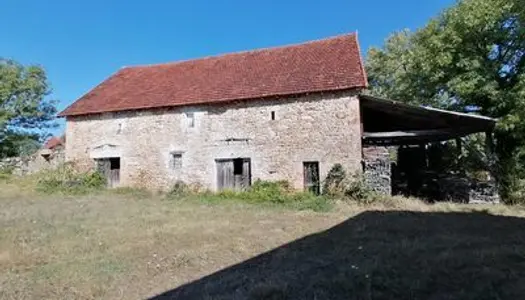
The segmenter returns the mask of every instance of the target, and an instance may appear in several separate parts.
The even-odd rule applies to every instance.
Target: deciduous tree
[[[47,135],[46,129],[48,129],[54,125],[53,121],[56,110],[54,101],[49,100],[50,89],[45,72],[40,66],[24,66],[14,61],[0,58],[0,157],[24,154],[32,148]]]
[[[394,33],[386,42],[382,48],[373,48],[368,51],[367,68],[372,94],[389,97],[418,104],[429,104],[434,106],[463,112],[468,111],[476,111],[481,114],[499,119],[496,135],[498,164],[499,168],[497,174],[502,187],[502,195],[511,203],[523,195],[515,193],[525,186],[525,0],[460,0],[452,7],[444,11],[425,26],[413,33],[406,31]]]

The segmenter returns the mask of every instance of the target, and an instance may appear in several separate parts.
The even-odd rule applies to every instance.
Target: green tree
[[[54,101],[48,100],[47,97],[51,92],[45,72],[40,66],[24,66],[14,61],[0,58],[0,157],[26,154],[37,146],[47,135],[46,129],[54,126],[53,120],[56,110]]]
[[[495,133],[497,146],[498,168],[497,175],[502,188],[502,196],[509,202],[515,202],[520,194],[515,194],[524,186],[525,178],[525,0],[460,0],[452,7],[444,11],[421,29],[413,33],[406,31],[395,33],[387,39],[383,48],[373,48],[368,51],[367,68],[372,94],[420,104],[428,104],[438,107],[462,112],[476,110],[481,114],[500,119]]]

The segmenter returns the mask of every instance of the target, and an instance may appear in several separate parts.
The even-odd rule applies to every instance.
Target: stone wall
[[[469,196],[469,203],[474,204],[491,204],[500,203],[501,200],[500,197],[497,185],[494,181],[484,181],[486,182],[478,181],[471,181],[470,185]]]
[[[112,113],[67,118],[66,133],[66,160],[71,161],[84,168],[94,168],[94,158],[120,157],[120,177],[122,186],[143,186],[149,188],[168,188],[179,179],[187,183],[197,183],[212,190],[216,189],[216,159],[250,158],[252,179],[273,180],[288,180],[297,189],[303,189],[303,162],[318,161],[322,180],[334,164],[340,163],[351,173],[360,170],[361,146],[359,102],[356,92],[346,91],[277,99],[265,99],[188,107]],[[172,165],[173,153],[182,154],[182,168],[174,169]],[[193,128],[188,113],[193,115]],[[275,121],[271,118],[274,111]]]
[[[363,148],[363,173],[365,184],[373,191],[379,194],[388,195],[392,195],[391,176],[392,176],[389,150],[385,147],[375,146],[367,146]]]
[[[8,158],[0,160],[0,169],[7,169],[12,171],[16,175],[26,175],[35,173],[42,170],[49,169],[53,169],[65,162],[65,152],[63,148],[58,148],[54,150],[43,149],[34,154],[30,156]]]
[[[442,200],[473,204],[489,204],[500,203],[500,198],[497,186],[494,181],[481,181],[467,178],[464,176],[458,176],[449,174],[440,179],[438,183],[442,193]]]

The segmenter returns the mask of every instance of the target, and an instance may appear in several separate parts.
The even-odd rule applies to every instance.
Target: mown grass
[[[37,192],[26,179],[4,181],[0,186],[0,299],[143,299],[161,294],[157,299],[409,299],[516,299],[524,293],[525,213],[522,208],[499,205],[491,206],[472,206],[447,203],[428,205],[414,199],[396,198],[383,198],[367,205],[350,202],[332,201],[330,211],[299,210],[269,201],[241,200],[242,194],[181,195],[173,197],[141,190],[125,188],[78,195]]]

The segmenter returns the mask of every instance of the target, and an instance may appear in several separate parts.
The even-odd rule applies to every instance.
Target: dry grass
[[[84,196],[50,196],[34,194],[26,185],[0,184],[0,299],[143,299],[167,292],[156,299],[337,299],[360,298],[368,299],[411,298],[505,298],[525,292],[525,275],[523,210],[501,206],[477,207],[444,204],[429,206],[412,200],[397,199],[367,207],[340,203],[330,212],[297,211],[237,203],[207,204],[196,202],[165,200],[159,196],[149,196],[142,193],[106,193]],[[466,283],[465,290],[458,289],[452,279]]]

